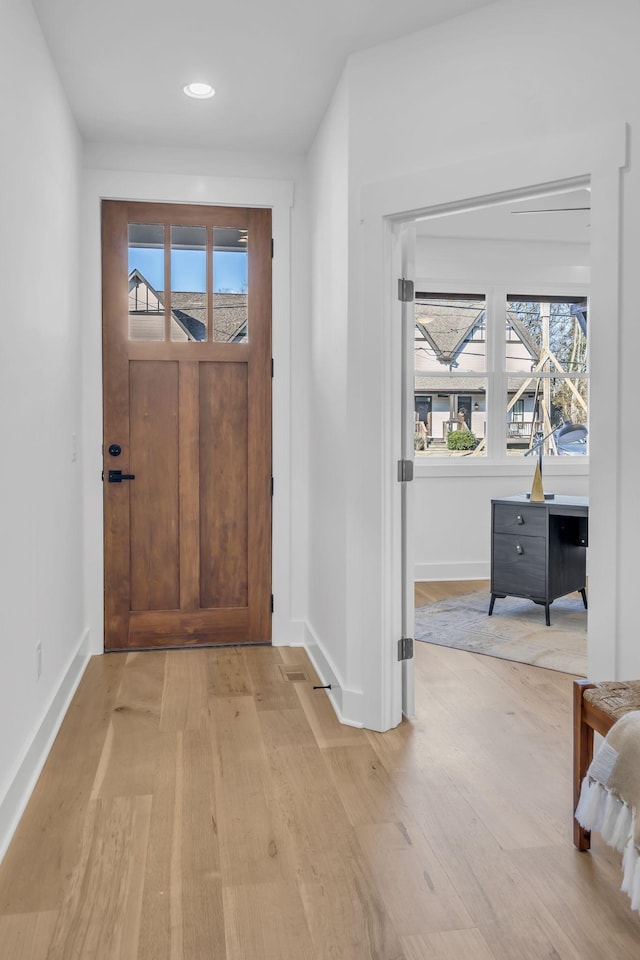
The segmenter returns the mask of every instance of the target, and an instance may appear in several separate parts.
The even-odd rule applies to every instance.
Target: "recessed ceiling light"
[[[213,97],[215,93],[214,89],[209,83],[193,82],[186,85],[183,89],[184,93],[191,98],[200,99],[207,99]]]

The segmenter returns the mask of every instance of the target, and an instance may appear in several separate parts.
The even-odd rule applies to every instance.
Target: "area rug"
[[[545,626],[544,607],[527,600],[510,597],[495,600],[493,616],[488,616],[490,592],[484,590],[452,597],[416,608],[416,639],[422,641],[533,665],[580,676],[586,676],[586,639],[587,615],[580,594],[572,594],[554,601],[550,608],[551,626]]]

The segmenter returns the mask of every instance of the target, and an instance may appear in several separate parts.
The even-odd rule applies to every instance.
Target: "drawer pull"
[[[524,552],[523,547],[519,544],[517,544],[516,547],[516,552],[518,555],[522,555]]]
[[[524,524],[524,520],[522,515],[517,515],[516,518],[517,523],[521,525]]]

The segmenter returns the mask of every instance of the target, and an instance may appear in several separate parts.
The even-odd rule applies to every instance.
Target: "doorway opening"
[[[529,491],[535,462],[541,454],[545,479],[558,494],[587,495],[589,479],[588,436],[589,394],[590,182],[585,178],[496,198],[495,202],[417,214],[411,227],[415,234],[415,288],[413,333],[414,361],[403,384],[403,404],[413,401],[415,472],[404,534],[414,559],[416,639],[580,674],[587,674],[587,615],[580,593],[557,602],[551,628],[546,629],[544,610],[524,600],[498,615],[509,623],[502,632],[495,619],[489,620],[491,561],[490,511],[492,498]],[[581,443],[569,449],[562,441],[565,433],[580,428]],[[424,503],[437,503],[437,511],[420,509]]]

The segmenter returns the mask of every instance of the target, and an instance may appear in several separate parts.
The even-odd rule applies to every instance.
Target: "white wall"
[[[416,456],[413,527],[416,580],[488,579],[490,572],[490,499],[530,491],[533,471],[532,461],[513,457],[507,466],[483,464],[480,457],[461,462],[453,458],[443,458],[436,462],[433,458]],[[576,295],[588,292],[590,252],[587,244],[547,243],[526,241],[472,240],[419,236],[416,245],[416,289],[422,291],[483,292],[489,287],[505,287],[514,292]],[[550,493],[588,496],[589,470],[581,458],[564,458],[544,467],[544,487]]]
[[[82,551],[81,424],[82,410],[80,359],[81,320],[78,299],[78,205],[79,139],[31,5],[20,0],[4,0],[0,8],[0,97],[2,101],[3,148],[0,152],[0,269],[3,303],[2,343],[0,350],[0,396],[2,451],[0,478],[0,568],[2,572],[0,618],[0,848],[2,854],[85,662],[80,649],[84,637]],[[42,644],[42,676],[36,673],[36,646]],[[79,443],[74,460],[74,435]]]
[[[596,0],[504,0],[424,31],[352,56],[349,67],[352,199],[357,204],[356,188],[360,183],[447,164],[554,135],[584,129],[617,117],[630,121],[638,115],[637,76],[640,68],[636,54],[640,10],[635,0],[615,0],[605,5]]]
[[[358,443],[358,425],[347,422],[348,281],[348,183],[349,141],[348,90],[344,79],[337,88],[309,155],[312,272],[311,285],[309,400],[309,526],[308,559],[309,565],[308,646],[326,681],[332,683],[332,698],[340,715],[345,711],[345,690],[349,685],[347,662],[349,648],[346,619],[348,582],[346,539],[347,535],[347,492],[345,462],[348,443]]]

